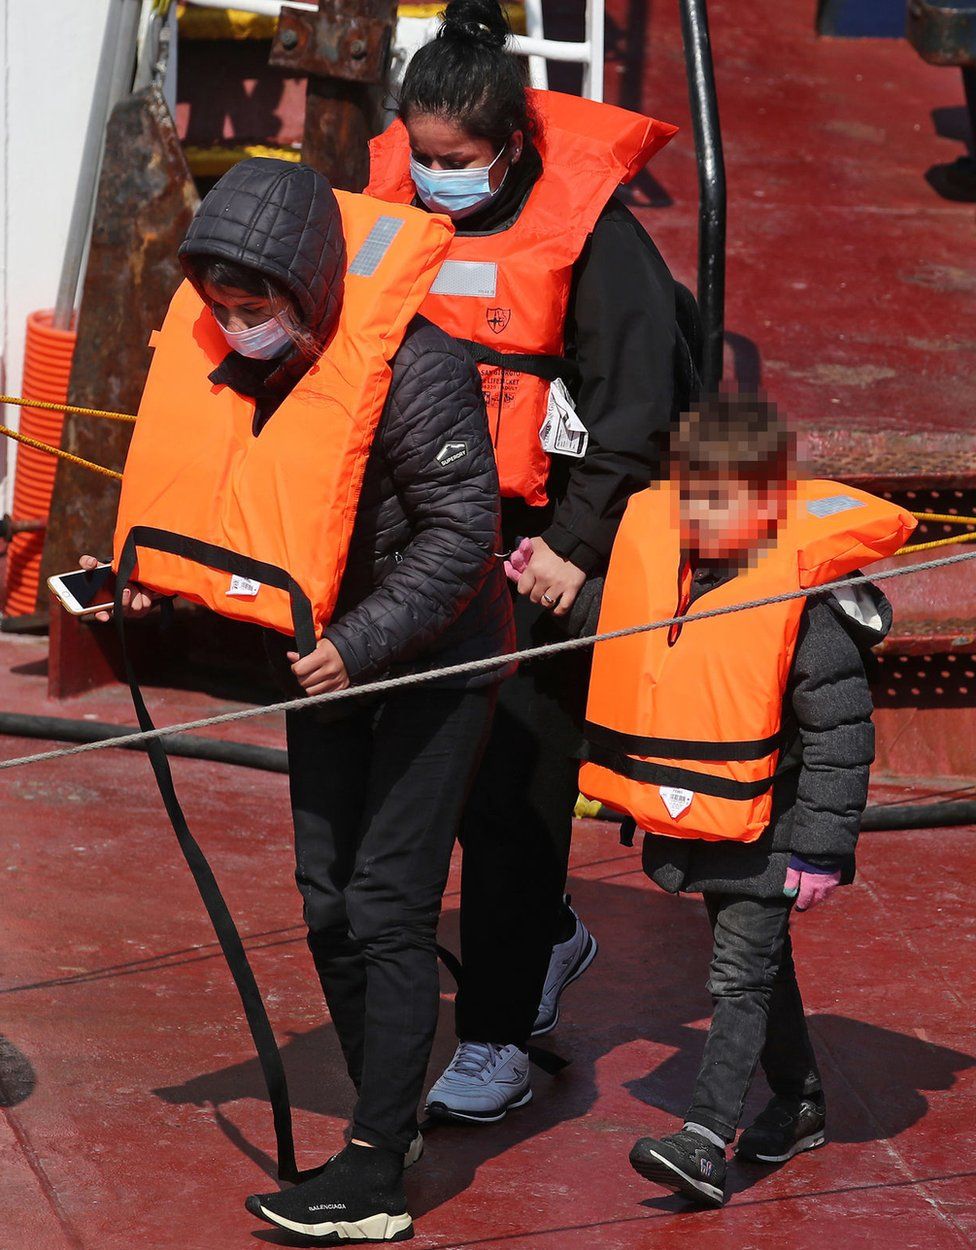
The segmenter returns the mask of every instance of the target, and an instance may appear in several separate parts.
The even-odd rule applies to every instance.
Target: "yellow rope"
[[[915,553],[943,546],[967,542],[976,540],[976,532],[970,532],[951,537],[905,546],[899,550],[898,554]]]
[[[112,479],[121,480],[122,474],[110,469],[24,435],[4,425],[0,425],[0,435],[11,438],[22,444],[47,453]]]
[[[7,395],[0,395],[0,405],[12,405],[31,408],[46,411],[53,411],[83,415],[130,423],[134,423],[137,419],[135,415],[123,413],[76,406]]]
[[[955,524],[976,525],[976,517],[969,517],[963,516],[913,511],[909,514],[920,520],[948,524]]]

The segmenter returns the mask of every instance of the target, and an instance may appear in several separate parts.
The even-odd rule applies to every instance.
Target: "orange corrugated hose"
[[[76,333],[52,328],[52,310],[32,312],[28,317],[24,367],[23,392],[27,398],[58,403],[66,402]],[[37,608],[44,531],[15,534],[9,546],[4,611],[11,616],[33,615]],[[12,514],[14,520],[47,519],[52,498],[57,460],[52,456],[22,444],[18,448]],[[20,429],[23,434],[54,446],[60,446],[64,414],[25,407],[21,411]]]

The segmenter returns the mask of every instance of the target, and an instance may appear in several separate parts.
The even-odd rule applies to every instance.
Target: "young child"
[[[779,1163],[825,1142],[825,1098],[797,984],[789,930],[791,911],[807,911],[854,878],[854,855],[875,746],[863,653],[890,629],[891,606],[877,589],[863,585],[598,644],[595,650],[581,791],[631,816],[642,831],[644,871],[664,890],[702,894],[714,939],[709,985],[715,1010],[688,1113],[681,1129],[660,1139],[642,1138],[629,1157],[638,1173],[705,1206],[723,1205],[727,1147],[733,1140],[757,1065],[761,1063],[774,1098],[738,1141],[738,1157]],[[600,632],[768,597],[838,579],[899,548],[915,522],[898,507],[838,483],[797,481],[792,437],[771,406],[757,397],[729,394],[707,399],[683,417],[674,439],[671,481],[634,497],[620,528],[604,590]]]

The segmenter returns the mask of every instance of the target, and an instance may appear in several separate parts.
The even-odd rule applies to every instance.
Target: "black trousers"
[[[708,986],[714,1002],[714,1011],[687,1121],[702,1125],[729,1142],[734,1138],[744,1103],[759,1062],[774,1093],[787,1097],[807,1097],[822,1090],[821,1081],[806,1022],[793,960],[789,921],[793,900],[785,896],[771,899],[706,893],[704,899],[713,934],[713,953]]]
[[[502,685],[492,733],[462,821],[463,868],[460,914],[462,975],[456,1010],[457,1032],[463,1040],[526,1045],[538,1008],[562,907],[572,830],[573,809],[578,792],[578,755],[590,660],[588,649],[524,665]],[[565,638],[551,614],[519,595],[514,605],[519,648]]]
[[[435,945],[436,929],[459,818],[488,735],[498,687],[467,691],[429,687],[397,694],[328,723],[309,711],[288,714],[287,730],[298,883],[303,898],[309,945],[358,1098],[352,1136],[381,1148],[405,1152],[417,1130],[417,1111],[439,1009],[439,983]]]

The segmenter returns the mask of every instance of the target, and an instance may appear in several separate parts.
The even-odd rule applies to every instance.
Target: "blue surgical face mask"
[[[453,170],[434,170],[422,165],[412,154],[410,160],[410,171],[418,196],[430,210],[447,214],[454,219],[460,219],[473,213],[486,204],[498,193],[507,176],[508,169],[498,188],[493,190],[490,184],[490,171],[505,152],[505,146],[488,166]]]
[[[218,323],[229,346],[235,351],[248,358],[263,360],[269,360],[283,354],[293,342],[292,335],[283,320],[288,314],[282,314],[281,320],[277,316],[257,325],[238,331],[231,331]]]

